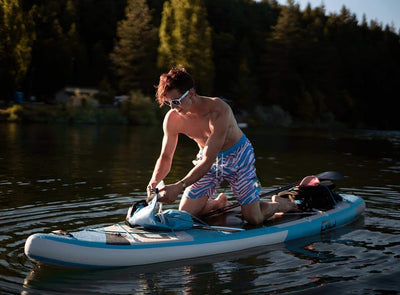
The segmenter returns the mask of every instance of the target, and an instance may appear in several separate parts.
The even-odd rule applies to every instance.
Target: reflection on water
[[[255,147],[257,160],[257,172],[265,191],[297,180],[308,174],[331,170],[341,171],[347,177],[337,184],[339,191],[352,192],[366,199],[367,208],[363,218],[356,223],[328,233],[280,245],[217,257],[140,267],[108,270],[85,270],[60,268],[44,265],[36,266],[23,255],[25,239],[34,232],[47,232],[60,228],[72,231],[92,226],[102,226],[122,220],[131,202],[142,198],[160,148],[161,128],[138,128],[123,126],[100,126],[28,125],[2,124],[0,128],[0,293],[47,294],[71,293],[81,294],[184,293],[190,294],[245,293],[338,293],[381,293],[398,291],[400,240],[399,231],[400,175],[400,132],[359,131],[340,133],[309,131],[245,130]],[[191,161],[196,153],[196,145],[182,137],[168,182],[179,180],[191,167]]]

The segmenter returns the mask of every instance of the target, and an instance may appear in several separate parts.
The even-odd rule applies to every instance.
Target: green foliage
[[[81,94],[78,89],[73,97],[72,95],[69,100],[65,105],[64,111],[66,112],[63,115],[69,123],[103,124],[105,123],[110,124],[126,124],[129,120],[117,109],[113,108],[105,109],[99,108],[99,103],[97,99],[93,96],[86,94]]]
[[[277,4],[272,5],[267,1],[256,2],[249,0],[240,0],[236,1],[226,0],[206,0],[207,11],[209,16],[209,21],[212,28],[214,61],[215,67],[215,73],[214,92],[218,95],[234,100],[236,108],[245,109],[252,111],[252,106],[257,102],[261,103],[265,98],[266,91],[265,86],[266,82],[261,75],[266,66],[266,44],[265,39],[271,30],[271,26],[275,24],[280,10]]]
[[[258,124],[265,125],[275,127],[291,127],[293,122],[291,115],[283,110],[280,106],[276,105],[265,107],[260,107],[256,108],[255,115],[250,122],[253,125],[260,125]]]
[[[67,108],[74,109],[82,109],[80,108],[89,109],[93,109],[98,107],[99,105],[98,101],[91,95],[87,94],[81,94],[79,89],[76,89],[74,95],[70,97],[67,103],[66,102]]]
[[[35,25],[36,34],[37,38],[34,44],[32,52],[32,61],[28,84],[30,85],[31,91],[45,97],[52,95],[67,84],[73,84],[76,80],[80,78],[78,74],[81,70],[80,66],[85,56],[84,49],[80,39],[77,24],[78,20],[76,2],[71,0],[62,0],[58,1],[44,0],[37,3],[31,7],[31,12]]]
[[[133,91],[130,95],[129,99],[122,102],[121,111],[124,116],[128,119],[131,124],[136,125],[153,125],[159,122],[158,117],[159,108],[157,106],[151,99],[150,97],[144,95],[139,91]]]
[[[19,105],[14,105],[4,110],[0,110],[0,121],[7,121],[12,122],[19,121],[20,119],[20,114],[22,110],[22,107]]]
[[[211,30],[207,18],[207,12],[202,0],[184,1],[186,0],[171,0],[164,3],[163,11],[159,34],[160,42],[158,53],[158,67],[164,71],[167,70],[173,66],[182,65],[192,74],[196,82],[196,87],[199,91],[208,92],[212,91],[214,79],[214,66],[212,58],[212,41]]]
[[[189,70],[196,80],[199,93],[225,97],[231,100],[236,112],[253,114],[255,122],[267,122],[272,116],[288,122],[283,117],[267,115],[276,105],[296,123],[301,121],[309,125],[315,124],[322,126],[343,122],[350,127],[400,129],[394,104],[400,79],[400,37],[392,25],[384,26],[376,20],[367,22],[365,15],[359,23],[354,14],[344,6],[339,13],[327,15],[324,6],[312,8],[310,4],[302,11],[294,0],[280,6],[276,0],[192,0],[57,0],[26,1],[0,0],[0,100],[9,99],[19,85],[27,98],[34,94],[39,100],[51,101],[56,91],[67,86],[99,88],[103,94],[98,96],[102,103],[111,105],[115,94],[139,92],[149,95],[154,91],[153,84],[157,84],[157,75],[180,63]],[[52,120],[100,122],[104,120],[117,121],[122,118],[136,124],[152,122],[153,115],[158,120],[159,113],[145,108],[146,104],[135,107],[131,104],[123,117],[117,110],[83,107],[76,109],[49,106],[48,118],[43,109],[24,105],[17,117],[22,120],[36,120],[40,117]],[[134,115],[127,115],[137,108],[143,110]],[[147,111],[150,115],[141,118]],[[33,111],[31,118],[27,112]]]
[[[157,42],[157,30],[152,23],[152,18],[148,7],[145,0],[128,0],[125,19],[119,22],[117,33],[119,40],[117,45],[114,49],[110,56],[119,79],[119,83],[120,89],[124,92],[134,89],[143,89],[147,94],[155,90],[152,87],[157,76],[156,70]]]
[[[19,115],[19,120],[23,122],[48,123],[61,122],[67,122],[67,116],[64,109],[61,105],[24,105],[19,107],[21,107],[21,111]]]
[[[67,103],[54,105],[32,104],[14,105],[4,110],[0,110],[0,121],[9,121],[13,122],[17,121],[26,122],[54,123],[56,122],[60,123],[85,124],[128,124],[128,119],[121,112],[118,108],[98,108],[98,102],[93,96],[81,94],[77,91],[70,99]]]
[[[279,104],[285,109],[292,111],[296,109],[295,101],[300,92],[303,87],[301,79],[299,79],[297,70],[296,70],[298,58],[301,48],[304,32],[299,25],[301,16],[298,4],[294,5],[293,1],[289,1],[289,6],[283,7],[276,24],[268,40],[268,45],[269,49],[267,63],[268,61],[268,71],[265,78],[269,82],[268,93],[268,102],[274,104]]]
[[[0,0],[0,88],[5,96],[9,98],[12,92],[22,81],[27,73],[31,58],[32,43],[33,43],[35,36],[29,27],[32,27],[32,19],[30,14],[23,11],[19,0]]]

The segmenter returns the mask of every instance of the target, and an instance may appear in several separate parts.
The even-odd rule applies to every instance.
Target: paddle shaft
[[[323,172],[317,175],[315,176],[317,176],[319,180],[338,180],[343,179],[343,175],[337,172],[331,171],[326,171],[328,172]],[[225,206],[212,211],[201,216],[201,218],[206,218],[211,216],[214,215],[225,212],[238,207],[241,205],[237,202],[230,205]],[[262,194],[258,197],[262,198],[266,196],[276,194],[278,193],[289,189],[300,184],[301,180],[288,185],[278,188]]]
[[[222,207],[205,214],[200,217],[202,218],[206,218],[211,216],[214,215],[225,212],[238,207],[240,206],[240,203],[236,202],[235,203]],[[299,184],[301,182],[295,182],[293,183],[279,188],[262,194],[258,197],[262,198],[272,194],[276,194],[283,191],[287,190]]]

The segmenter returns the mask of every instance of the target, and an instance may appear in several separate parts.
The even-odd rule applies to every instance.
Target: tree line
[[[17,89],[29,96],[33,95],[42,100],[50,101],[56,92],[67,85],[101,89],[103,102],[111,101],[114,95],[138,91],[153,98],[159,74],[176,65],[183,65],[196,79],[196,88],[200,94],[226,97],[238,115],[252,117],[262,122],[287,121],[299,121],[311,124],[318,122],[341,122],[352,128],[369,128],[398,129],[400,124],[394,107],[400,75],[400,36],[391,25],[384,25],[375,20],[367,22],[365,15],[360,20],[344,5],[339,13],[328,14],[323,6],[313,7],[309,5],[302,10],[293,0],[282,6],[274,0],[255,1],[251,0],[40,0],[0,0],[0,99],[8,100]]]

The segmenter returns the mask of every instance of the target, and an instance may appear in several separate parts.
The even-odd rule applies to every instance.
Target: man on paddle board
[[[195,162],[195,166],[178,182],[165,186],[165,193],[158,201],[165,203],[171,203],[175,201],[180,193],[184,191],[179,208],[196,216],[200,216],[224,206],[228,204],[227,198],[223,193],[215,199],[211,198],[220,184],[224,180],[228,181],[241,207],[244,219],[251,224],[259,224],[277,212],[286,212],[294,208],[294,203],[282,199],[278,202],[267,202],[259,198],[260,186],[256,175],[254,151],[252,145],[238,126],[230,106],[219,98],[202,96],[196,93],[193,79],[184,68],[172,68],[169,72],[161,75],[156,95],[158,104],[170,106],[171,110],[166,114],[163,124],[164,134],[160,156],[157,161],[147,189],[149,201],[152,192],[160,181],[164,179],[170,171],[173,157],[177,144],[179,134],[184,134],[195,141],[199,147],[200,151]]]

